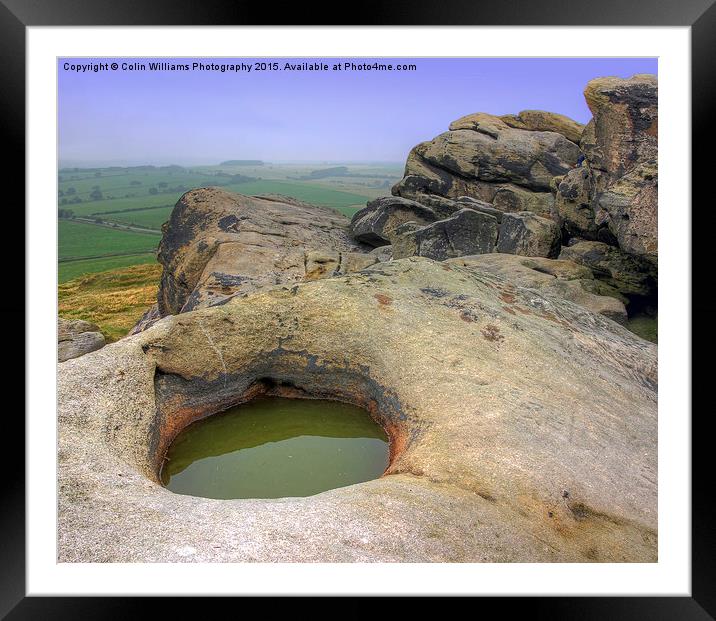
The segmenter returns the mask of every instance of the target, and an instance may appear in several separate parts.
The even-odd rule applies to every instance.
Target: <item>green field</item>
[[[62,220],[58,224],[59,242],[59,261],[65,261],[80,258],[94,258],[108,255],[145,253],[154,251],[160,240],[160,235],[151,233],[141,233],[130,231],[118,231],[108,227]]]
[[[67,205],[60,205],[60,209],[68,209],[74,212],[74,216],[87,217],[91,217],[97,215],[101,216],[109,212],[117,213],[122,211],[124,216],[134,210],[152,207],[173,207],[176,202],[180,197],[182,193],[175,193],[173,194],[165,194],[141,196],[128,198],[123,198],[111,200],[91,201],[87,201],[79,204]]]
[[[134,194],[138,197],[149,196],[149,188],[154,187],[160,190],[159,184],[166,183],[168,188],[182,186],[186,189],[214,184],[218,181],[214,173],[202,173],[185,171],[172,173],[151,172],[131,172],[131,168],[122,173],[116,172],[100,172],[101,177],[79,173],[72,173],[60,172],[59,176],[62,180],[58,182],[58,190],[62,192],[64,198],[79,196],[83,201],[87,200],[94,187],[98,186],[108,200],[112,197],[116,199],[126,198],[126,194]],[[70,188],[76,189],[72,194],[67,194]]]
[[[246,195],[254,195],[274,193],[293,197],[299,200],[314,204],[333,208],[350,217],[360,208],[364,206],[368,199],[363,195],[335,190],[317,185],[298,182],[288,182],[273,180],[263,180],[241,184],[226,186],[226,190]]]
[[[63,283],[90,274],[96,274],[136,265],[157,264],[155,252],[153,252],[141,254],[109,257],[104,257],[96,259],[88,259],[76,261],[62,262],[58,263],[58,282]]]
[[[156,248],[160,240],[160,234],[117,230],[108,227],[63,220],[58,222],[58,281],[64,282],[84,274],[95,273],[126,266],[156,262],[155,255]]]
[[[150,209],[117,213],[104,214],[100,216],[102,220],[130,225],[145,228],[153,229],[160,231],[162,223],[168,221],[174,205],[170,206],[163,206]]]
[[[94,169],[61,169],[58,174],[58,209],[65,211],[59,222],[59,281],[64,282],[82,275],[154,262],[154,253],[159,241],[161,225],[168,220],[174,205],[185,191],[199,187],[222,187],[228,191],[246,195],[281,194],[314,204],[332,208],[350,217],[370,199],[390,193],[390,186],[401,176],[402,168],[397,164],[346,164],[338,176],[323,176],[322,172],[334,165],[325,163],[267,164],[260,166],[225,166],[104,168]],[[254,180],[235,183],[237,174]],[[92,199],[92,192],[101,192],[102,199]],[[150,230],[127,230],[127,226]]]
[[[271,180],[262,180],[254,182],[225,186],[226,191],[247,195],[274,194],[282,194],[314,204],[333,208],[349,217],[365,205],[367,198],[364,196],[296,182],[287,182]],[[120,199],[109,201],[99,201],[82,205],[77,215],[85,217],[99,217],[103,220],[160,230],[162,224],[168,220],[174,205],[165,204],[166,196],[162,196],[160,201],[157,197],[146,197],[155,200]],[[158,202],[159,206],[154,208],[153,204]],[[177,201],[181,195],[175,197]]]

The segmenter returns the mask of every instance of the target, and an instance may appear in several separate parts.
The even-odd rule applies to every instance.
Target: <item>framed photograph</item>
[[[691,311],[692,246],[691,205],[710,158],[690,154],[713,133],[715,9],[708,0],[666,6],[654,2],[568,7],[548,1],[485,10],[467,3],[361,8],[361,23],[339,26],[331,15],[288,6],[282,15],[229,3],[157,3],[136,10],[119,3],[2,1],[1,71],[11,179],[25,179],[26,280],[26,419],[8,417],[26,443],[24,478],[16,456],[7,456],[1,613],[11,619],[130,613],[139,596],[316,595],[482,596],[497,609],[562,618],[714,618],[712,511],[705,450],[704,412],[692,418]],[[694,234],[708,235],[711,213],[703,207]]]

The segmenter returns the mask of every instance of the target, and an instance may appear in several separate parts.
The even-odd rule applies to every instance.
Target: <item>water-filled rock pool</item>
[[[389,444],[387,435],[365,410],[349,404],[325,400],[261,397],[191,424],[179,434],[167,451],[161,470],[161,482],[171,491],[180,494],[220,499],[300,497],[381,477],[389,462]]]

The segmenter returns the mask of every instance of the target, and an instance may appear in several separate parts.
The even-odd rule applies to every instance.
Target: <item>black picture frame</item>
[[[714,229],[714,210],[705,189],[714,167],[705,146],[713,144],[716,106],[716,0],[604,0],[590,3],[547,0],[510,0],[486,3],[463,0],[418,0],[381,3],[371,0],[353,5],[353,25],[610,26],[690,26],[692,41],[692,158],[693,204],[699,206],[698,227],[693,227],[692,249],[710,248],[707,238]],[[338,25],[344,5],[315,9],[299,3],[272,5],[236,0],[155,0],[141,4],[106,0],[0,0],[0,101],[5,152],[11,155],[4,167],[8,179],[22,180],[25,170],[25,48],[26,26],[236,25]],[[700,409],[692,402],[692,597],[592,597],[484,598],[478,606],[481,614],[499,611],[499,615],[523,614],[531,618],[610,619],[716,619],[716,540],[715,517],[710,491],[713,486],[707,427],[713,406]],[[154,614],[145,598],[25,597],[25,487],[23,464],[25,423],[8,408],[5,419],[6,446],[18,447],[20,456],[4,451],[1,527],[0,617],[11,619],[128,618],[137,614]],[[14,290],[11,304],[2,304],[0,312],[7,328],[25,324],[23,298]],[[178,601],[184,618],[207,613],[207,602],[190,597]],[[709,367],[694,364],[692,378],[693,396],[709,387]],[[374,614],[375,603],[360,599],[346,611],[344,604],[336,603],[342,615]],[[698,313],[714,313],[716,305],[705,297],[692,301],[692,330]],[[715,340],[709,330],[697,338],[693,352],[712,353]],[[24,186],[17,180],[15,204],[24,204]],[[23,246],[25,237],[17,232],[18,223],[12,223],[14,240]],[[162,614],[169,614],[170,598],[161,598]],[[12,364],[16,374],[33,371],[16,363]],[[707,274],[702,281],[695,271],[692,283],[710,283]],[[298,602],[284,599],[296,615]],[[691,412],[677,412],[673,415],[688,417]],[[688,214],[687,205],[674,207]],[[691,259],[695,269],[704,264]],[[20,330],[11,330],[19,340]]]

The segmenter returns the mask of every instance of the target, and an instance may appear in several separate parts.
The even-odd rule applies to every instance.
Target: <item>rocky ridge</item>
[[[590,81],[583,93],[594,118],[585,126],[555,113],[532,110],[500,117],[484,113],[470,114],[451,123],[448,131],[415,147],[408,156],[404,176],[392,189],[393,196],[374,200],[354,216],[350,228],[355,238],[372,246],[391,245],[393,257],[423,256],[440,261],[470,255],[500,253],[551,259],[569,259],[591,270],[593,278],[601,282],[600,292],[636,309],[655,305],[657,288],[657,77],[639,74],[628,79],[600,78]]]

